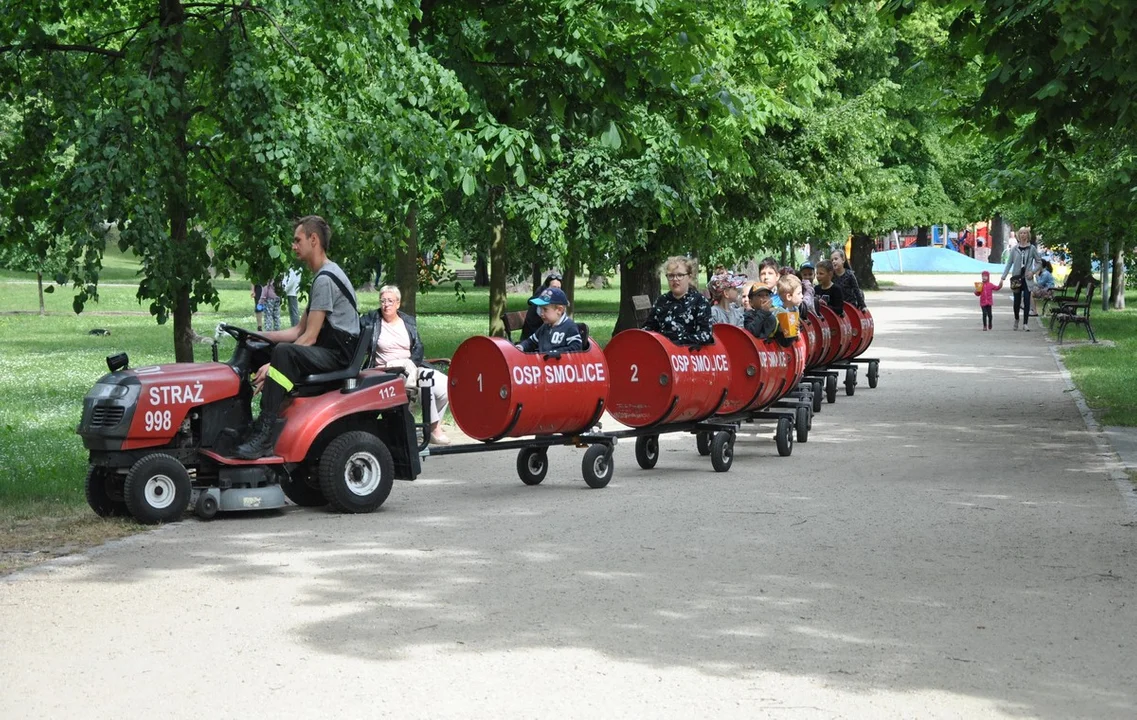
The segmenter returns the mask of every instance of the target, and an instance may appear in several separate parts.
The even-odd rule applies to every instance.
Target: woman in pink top
[[[992,326],[992,318],[993,292],[1001,287],[990,282],[990,276],[989,272],[985,271],[981,275],[982,279],[982,283],[976,283],[976,288],[975,293],[980,299],[984,331],[990,330]]]

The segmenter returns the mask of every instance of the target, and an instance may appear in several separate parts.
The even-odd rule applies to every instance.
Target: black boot
[[[276,416],[263,413],[254,424],[254,428],[247,441],[238,446],[234,454],[236,458],[249,460],[258,459],[269,454],[272,449],[271,439],[276,421]]]

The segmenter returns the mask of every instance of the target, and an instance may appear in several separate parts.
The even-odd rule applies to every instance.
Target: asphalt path
[[[454,718],[487,717],[1052,718],[1137,716],[1135,516],[1110,474],[1110,460],[1093,442],[1041,333],[1012,332],[1007,298],[999,295],[994,332],[983,332],[969,279],[939,277],[869,296],[878,327],[870,354],[882,358],[880,385],[823,407],[808,442],[779,458],[768,429],[739,439],[732,471],[714,474],[689,435],[663,436],[661,461],[653,472],[638,469],[630,442],[616,448],[616,476],[606,490],[588,490],[580,479],[581,450],[555,448],[545,484],[527,488],[517,480],[512,452],[431,459],[415,483],[399,483],[381,511],[361,517],[302,510],[174,524],[0,580],[0,718]]]

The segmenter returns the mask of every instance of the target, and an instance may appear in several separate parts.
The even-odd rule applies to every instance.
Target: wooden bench
[[[521,330],[525,321],[526,311],[514,311],[501,314],[501,319],[506,330],[508,339],[513,343],[513,332]]]
[[[1063,289],[1063,292],[1054,294],[1044,306],[1040,314],[1046,313],[1050,314],[1049,329],[1053,330],[1058,315],[1064,305],[1080,302],[1081,294],[1087,285],[1087,281],[1078,281],[1074,286],[1074,293],[1066,292],[1066,285]],[[1092,279],[1089,283],[1093,283]]]
[[[634,295],[632,299],[634,314],[637,326],[642,326],[650,314],[653,304],[649,296],[645,295]]]
[[[1057,338],[1059,345],[1063,343],[1064,334],[1068,325],[1072,324],[1085,326],[1090,340],[1096,344],[1096,339],[1090,319],[1090,315],[1093,303],[1093,299],[1097,283],[1091,280],[1087,282],[1086,299],[1081,302],[1072,302],[1064,303],[1056,309],[1055,313],[1052,317],[1057,319],[1059,325]]]
[[[476,278],[476,269],[458,269],[454,271],[456,281],[474,282]]]

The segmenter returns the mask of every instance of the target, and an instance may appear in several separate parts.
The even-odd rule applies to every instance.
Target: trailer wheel
[[[526,447],[519,452],[516,463],[518,475],[524,484],[531,486],[539,485],[546,476],[548,469],[547,449],[542,447]]]
[[[837,392],[837,383],[836,376],[832,374],[826,374],[826,386],[825,388],[826,400],[829,404],[835,403]]]
[[[869,362],[867,374],[868,382],[870,388],[876,388],[878,383],[879,365],[878,361]]]
[[[85,482],[85,493],[88,504],[99,517],[122,517],[129,516],[129,511],[124,500],[116,498],[112,490],[112,483],[116,475],[104,467],[93,465],[88,466]],[[117,497],[122,497],[120,492]]]
[[[394,473],[393,460],[387,447],[377,436],[365,431],[351,431],[340,436],[331,442],[322,454],[319,467],[320,487],[329,505],[337,511],[348,513],[361,513],[373,511],[382,505],[392,490]]]
[[[191,499],[192,485],[188,472],[178,460],[166,454],[154,453],[141,458],[131,467],[124,480],[124,497],[126,506],[135,520],[142,524],[154,524],[178,520],[186,510]]]
[[[810,384],[813,390],[812,397],[812,406],[815,413],[822,411],[823,393],[823,383],[819,380],[816,382]]]
[[[856,366],[847,369],[846,371],[844,384],[847,396],[854,396],[857,380]]]
[[[696,445],[697,451],[700,456],[708,456],[711,452],[711,446],[712,440],[711,433],[707,431],[700,431],[696,433]]]
[[[582,464],[583,476],[586,484],[591,488],[597,489],[605,487],[611,480],[614,470],[614,461],[612,455],[612,448],[600,444],[590,446],[586,451]]]
[[[720,431],[714,434],[711,445],[711,461],[713,469],[717,472],[725,472],[729,470],[733,461],[733,452],[734,438],[733,433],[726,431]]]
[[[642,469],[649,470],[655,467],[659,458],[659,440],[658,435],[646,435],[637,437],[635,449],[635,454],[637,462]]]
[[[194,510],[195,515],[201,519],[207,521],[212,520],[216,515],[219,510],[218,501],[212,494],[205,492],[201,492],[198,497]]]
[[[297,505],[304,507],[321,507],[327,505],[328,501],[320,487],[318,477],[309,463],[304,463],[293,469],[291,473],[279,473],[281,488],[287,498]]]
[[[776,442],[779,455],[785,457],[792,454],[794,440],[793,435],[794,429],[792,420],[788,417],[782,416],[778,421],[776,432]]]
[[[796,438],[798,442],[807,443],[810,427],[809,409],[804,406],[800,406],[796,409],[795,420]]]

